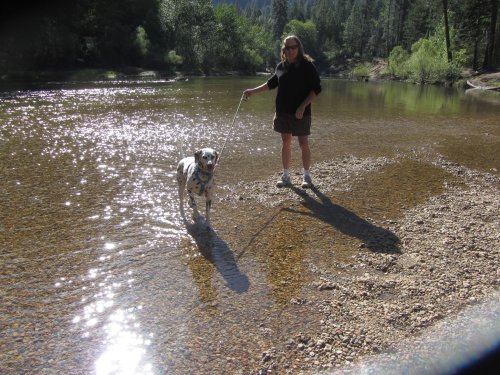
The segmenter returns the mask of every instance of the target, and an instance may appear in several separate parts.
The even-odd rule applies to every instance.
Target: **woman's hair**
[[[290,40],[294,40],[298,45],[299,46],[297,58],[299,60],[304,59],[310,61],[315,61],[309,55],[304,52],[304,48],[302,43],[299,38],[295,35],[289,35],[283,39],[281,47],[281,52],[280,56],[282,62],[286,62],[285,47],[286,41]]]

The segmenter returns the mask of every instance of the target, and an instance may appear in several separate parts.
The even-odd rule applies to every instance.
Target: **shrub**
[[[368,77],[369,75],[369,66],[366,64],[359,64],[357,65],[356,65],[352,72],[354,77],[357,79],[361,79],[364,77]]]
[[[404,79],[409,78],[414,81],[419,83],[430,82],[441,82],[457,80],[461,75],[462,70],[465,65],[467,55],[465,50],[461,50],[454,52],[452,63],[448,62],[444,33],[444,27],[441,25],[436,28],[436,33],[432,36],[428,38],[422,38],[412,45],[410,55],[402,47],[398,46],[393,49],[389,56],[388,72],[395,77]]]
[[[183,62],[183,58],[177,54],[175,50],[170,50],[165,56],[165,62],[169,64],[170,65],[181,65]]]
[[[429,82],[437,79],[442,73],[443,68],[439,60],[438,52],[430,39],[422,38],[411,46],[412,53],[408,60],[407,65],[411,79],[419,83]]]
[[[389,56],[387,69],[388,73],[398,78],[405,78],[408,76],[407,71],[406,63],[409,57],[408,53],[400,46],[396,46],[391,52]]]

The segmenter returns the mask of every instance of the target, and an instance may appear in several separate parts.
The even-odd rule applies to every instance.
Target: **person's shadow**
[[[226,286],[232,290],[239,294],[246,292],[249,288],[250,283],[247,276],[240,271],[236,262],[235,256],[225,241],[221,239],[213,229],[204,223],[185,224],[188,232],[195,241],[199,251],[203,257],[211,263],[223,278]],[[196,278],[197,275],[192,275]]]
[[[304,200],[303,205],[311,211],[306,212],[295,210],[291,208],[285,208],[285,210],[296,213],[308,215],[321,220],[327,223],[346,235],[357,238],[363,242],[363,246],[370,250],[375,252],[392,253],[401,253],[399,246],[400,240],[394,233],[387,229],[376,226],[343,207],[334,203],[328,197],[315,187],[309,189],[317,196],[318,200],[309,195],[306,190],[292,186],[291,189]]]

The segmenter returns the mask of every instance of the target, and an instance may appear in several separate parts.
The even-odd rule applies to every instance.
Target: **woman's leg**
[[[281,133],[282,139],[282,160],[283,168],[284,170],[288,170],[290,165],[291,157],[292,135],[289,133]]]
[[[305,171],[309,171],[311,162],[311,154],[308,141],[308,136],[299,136],[298,138],[299,146],[301,150],[301,155],[302,159],[303,167]]]
[[[311,162],[311,154],[308,142],[308,136],[299,136],[298,138],[302,156],[302,160],[303,164],[304,172],[302,184],[302,188],[312,188],[313,185],[309,170]]]
[[[282,155],[283,173],[279,180],[277,181],[276,186],[281,188],[282,187],[290,185],[289,168],[290,163],[291,159],[291,151],[292,135],[288,133],[281,133],[282,139]]]

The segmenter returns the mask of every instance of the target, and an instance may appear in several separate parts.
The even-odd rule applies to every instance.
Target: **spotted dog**
[[[179,162],[177,169],[177,178],[179,191],[180,205],[180,211],[183,218],[185,217],[184,210],[184,196],[186,189],[189,196],[189,204],[193,211],[193,220],[198,220],[199,214],[195,200],[195,194],[200,196],[204,194],[206,201],[206,221],[210,224],[210,212],[214,185],[213,180],[214,169],[217,161],[218,155],[217,151],[210,148],[204,148],[195,152],[194,156],[186,157]]]

